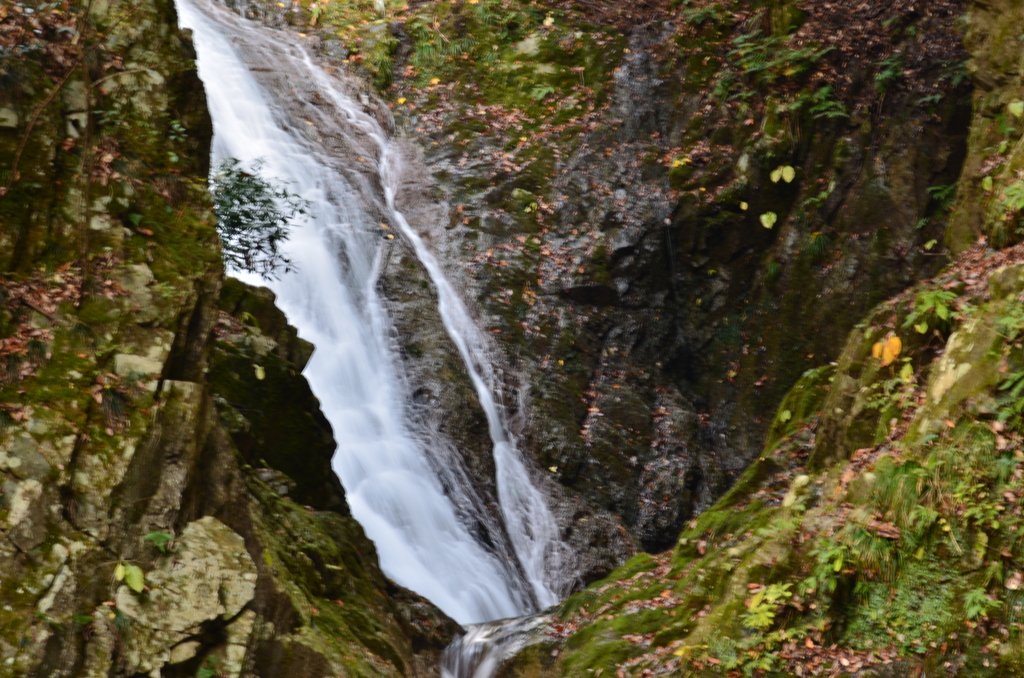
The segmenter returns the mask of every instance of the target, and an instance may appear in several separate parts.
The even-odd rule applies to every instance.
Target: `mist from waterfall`
[[[178,0],[181,27],[193,29],[199,67],[214,125],[214,159],[237,158],[247,164],[262,159],[265,175],[289,182],[289,189],[311,203],[307,220],[295,228],[285,250],[297,270],[269,284],[290,321],[317,349],[304,371],[339,444],[332,463],[346,490],[352,513],[375,543],[383,570],[390,578],[424,596],[463,624],[523,615],[558,601],[557,574],[565,556],[551,512],[533,483],[495,397],[499,391],[486,340],[425,240],[395,206],[405,167],[401,153],[373,113],[373,103],[341,77],[327,73],[316,64],[294,34],[268,29],[205,0]],[[410,420],[408,389],[395,348],[394,334],[376,287],[382,260],[380,217],[392,223],[412,247],[434,283],[445,328],[461,355],[487,418],[493,449],[504,542],[486,548],[474,538],[466,523],[483,510],[458,469],[445,467],[444,457]],[[386,107],[375,112],[390,123]]]

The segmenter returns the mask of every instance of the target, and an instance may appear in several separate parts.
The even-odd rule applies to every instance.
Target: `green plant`
[[[879,69],[874,78],[874,85],[876,90],[880,93],[884,93],[903,75],[903,55],[899,52],[875,64],[878,69]]]
[[[169,126],[168,138],[172,141],[181,142],[187,139],[187,131],[183,125],[179,120],[175,119],[170,121]]]
[[[999,421],[1004,422],[1009,421],[1019,425],[1024,407],[1024,398],[1022,394],[1024,390],[1024,371],[1017,371],[1008,376],[999,387],[999,391],[1004,393],[999,402]]]
[[[716,24],[724,17],[724,10],[719,4],[715,3],[709,5],[699,6],[692,6],[692,3],[687,2],[687,8],[682,11],[683,20],[687,23],[695,26],[699,26],[710,20]]]
[[[750,600],[747,611],[743,614],[742,623],[747,628],[758,630],[766,630],[771,626],[779,609],[792,594],[789,590],[793,585],[789,583],[783,584],[771,584],[760,589]]]
[[[217,665],[217,659],[212,655],[207,657],[195,674],[195,678],[214,678],[220,674]]]
[[[365,63],[368,70],[372,73],[375,86],[380,90],[387,89],[393,83],[394,75],[393,69],[395,52],[399,44],[399,40],[388,32],[374,47]]]
[[[821,232],[813,232],[810,237],[808,247],[808,251],[813,258],[820,259],[827,251],[832,244],[832,239],[828,234]]]
[[[150,531],[143,537],[144,541],[147,541],[151,543],[164,554],[168,554],[167,544],[174,539],[173,535],[165,532],[157,531]]]
[[[792,37],[776,36],[765,36],[759,28],[750,33],[742,34],[733,39],[734,49],[727,54],[734,58],[744,74],[765,85],[770,85],[780,78],[795,78],[805,73],[822,57],[835,48],[829,47],[819,50],[813,46],[807,46],[796,48],[788,47]]]
[[[956,62],[946,62],[944,66],[943,70],[938,79],[939,81],[948,80],[953,88],[959,87],[962,84],[970,81],[971,76],[967,66],[969,61],[966,59]]]
[[[939,210],[946,210],[952,206],[956,196],[957,184],[953,184],[928,187],[927,190],[931,199],[936,202]]]
[[[984,588],[978,587],[965,592],[963,601],[964,607],[964,611],[968,619],[974,619],[978,617],[985,616],[990,612],[1002,606],[1002,601],[991,598]]]
[[[1018,212],[1024,208],[1024,180],[1019,180],[1006,188],[1000,200],[1002,207],[1008,212]]]
[[[530,90],[530,98],[536,101],[540,101],[549,95],[554,93],[558,90],[552,86],[544,84],[537,84]]]
[[[145,581],[144,574],[141,568],[135,565],[125,562],[121,562],[115,567],[114,576],[115,581],[123,581],[134,591],[138,593],[143,591],[145,587]]]
[[[830,85],[825,85],[809,96],[810,107],[809,111],[814,119],[822,119],[849,118],[849,113],[844,105],[835,97],[835,93],[833,89]]]
[[[952,304],[958,297],[954,292],[940,289],[926,289],[917,294],[912,312],[906,318],[902,327],[907,328],[913,326],[916,331],[923,334],[930,329],[946,328],[954,308]]]
[[[834,592],[837,586],[840,574],[845,564],[848,560],[848,547],[842,541],[830,539],[819,539],[811,550],[809,554],[814,560],[810,576],[801,582],[798,591],[802,594],[820,591],[827,594]]]
[[[222,163],[211,181],[211,186],[224,260],[231,267],[272,279],[281,268],[285,272],[292,270],[290,261],[281,251],[281,246],[289,238],[289,230],[295,220],[306,213],[308,202],[291,193],[276,181],[261,177],[262,162],[256,161],[247,170],[237,159],[229,159]]]

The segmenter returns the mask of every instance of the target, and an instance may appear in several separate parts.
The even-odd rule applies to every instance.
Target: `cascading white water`
[[[498,390],[483,336],[427,245],[394,204],[403,168],[400,152],[375,119],[345,91],[343,84],[315,65],[293,35],[262,28],[204,0],[178,0],[181,26],[193,29],[200,71],[214,124],[214,158],[263,159],[266,174],[291,182],[290,189],[311,203],[308,221],[295,229],[285,251],[298,270],[271,284],[291,322],[318,347],[305,372],[339,443],[333,464],[345,487],[352,512],[375,543],[385,572],[399,583],[422,594],[463,624],[523,615],[558,601],[555,580],[563,553],[555,522],[504,424],[495,396]],[[376,291],[381,239],[376,232],[375,210],[390,220],[410,243],[436,286],[443,323],[464,360],[487,419],[494,450],[499,502],[512,554],[490,552],[474,540],[460,516],[465,511],[433,472],[427,442],[413,433],[406,408],[407,396],[394,353],[388,320]],[[261,87],[253,73],[278,72],[276,87]],[[302,101],[295,88],[307,88],[315,101]],[[326,136],[343,143],[325,151]],[[507,562],[511,554],[520,567]]]

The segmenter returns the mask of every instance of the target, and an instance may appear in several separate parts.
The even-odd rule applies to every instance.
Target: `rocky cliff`
[[[1024,270],[1020,240],[1019,178],[1014,163],[1023,108],[1018,81],[1019,55],[1010,37],[1018,32],[1017,3],[979,3],[953,24],[966,27],[967,70],[975,83],[971,115],[958,102],[957,125],[971,124],[966,146],[948,156],[951,178],[929,188],[932,202],[908,233],[926,240],[917,255],[922,263],[945,242],[952,261],[909,268],[927,279],[877,305],[886,282],[857,280],[854,243],[900,233],[887,221],[900,211],[870,191],[883,185],[878,174],[864,186],[864,208],[889,205],[882,214],[846,210],[859,203],[854,193],[835,203],[831,233],[839,236],[838,223],[852,229],[835,258],[854,282],[846,308],[842,288],[809,281],[781,290],[771,323],[785,323],[788,295],[832,322],[828,327],[812,323],[804,334],[779,334],[791,345],[831,336],[837,348],[821,351],[765,420],[762,452],[723,497],[687,524],[672,550],[658,556],[640,555],[603,580],[570,597],[535,633],[534,643],[507,660],[499,676],[657,675],[1010,676],[1021,672],[1021,506],[1022,489],[1020,324]],[[882,20],[883,26],[902,26],[889,46],[919,35],[944,6],[930,3]],[[841,31],[865,35],[872,23],[851,20],[882,6],[843,7],[849,19]],[[800,3],[802,33],[836,6]],[[903,45],[898,78],[915,77],[911,49]],[[759,372],[779,369],[779,355],[766,348],[758,358]],[[891,146],[869,171],[896,167],[900,155]],[[693,20],[721,16],[722,6],[690,6]],[[912,248],[877,270],[892,274],[911,256]],[[882,125],[891,131],[914,110],[906,100],[899,115]],[[875,92],[889,76],[874,70]],[[746,417],[765,410],[744,409]]]
[[[250,2],[246,11],[271,23],[302,25],[312,48],[367,74],[389,100],[399,129],[411,138],[409,160],[430,171],[432,184],[403,204],[474,300],[480,323],[490,330],[507,375],[505,401],[561,515],[563,536],[587,555],[576,573],[584,581],[600,575],[634,547],[654,551],[670,547],[686,522],[724,493],[758,454],[778,403],[806,369],[837,359],[845,335],[874,305],[937,271],[947,259],[942,243],[966,150],[972,91],[963,44],[963,3],[941,2],[851,6],[824,2],[723,4],[695,2],[618,7],[610,3],[429,2],[378,11],[354,2],[286,8]],[[463,450],[485,496],[494,496],[483,442],[474,440],[476,409],[452,350],[429,317],[434,295],[400,245],[381,281],[407,344],[404,358],[424,400],[464,414],[444,424]]]
[[[224,278],[206,183],[211,128],[188,34],[179,33],[172,3],[141,2],[9,3],[0,8],[2,97],[0,101],[0,263],[0,483],[0,676],[232,676],[437,675],[439,654],[459,627],[426,601],[392,583],[380,572],[372,544],[348,512],[343,489],[330,469],[333,434],[300,372],[313,348],[297,338],[269,292]]]
[[[323,60],[364,72],[391,107],[409,159],[430,180],[404,193],[402,208],[444,259],[492,336],[506,386],[502,398],[580,561],[566,579],[581,586],[503,667],[500,675],[1017,675],[1020,671],[1021,409],[1022,186],[1017,168],[1021,99],[1017,2],[891,2],[579,3],[471,0],[410,3],[235,3],[248,17],[300,29]],[[65,6],[13,4],[1,8],[0,211],[4,281],[0,325],[3,509],[0,675],[430,675],[456,626],[430,605],[385,580],[329,466],[333,436],[300,372],[310,352],[262,290],[223,280],[205,185],[210,132],[188,40],[176,31],[170,4],[146,1]],[[436,313],[434,291],[409,250],[396,242],[381,273],[422,424],[449,438],[486,505],[497,501],[482,412]]]

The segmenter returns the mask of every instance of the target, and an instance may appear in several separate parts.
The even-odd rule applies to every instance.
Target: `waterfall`
[[[424,239],[395,206],[405,165],[400,149],[383,129],[392,123],[387,108],[373,104],[355,85],[318,67],[294,34],[264,28],[206,0],[178,0],[180,26],[193,29],[200,76],[204,82],[214,127],[213,158],[263,159],[265,175],[291,182],[289,189],[311,203],[307,220],[296,227],[285,249],[298,270],[270,283],[290,321],[317,348],[304,372],[339,442],[333,465],[346,490],[352,513],[376,545],[382,568],[390,578],[424,596],[461,623],[476,623],[528,614],[558,601],[557,575],[565,555],[553,517],[530,474],[503,417],[487,341]],[[467,526],[468,518],[480,513],[479,502],[458,469],[448,468],[428,438],[417,433],[408,412],[408,391],[393,344],[392,329],[376,287],[382,256],[379,216],[392,223],[412,247],[436,288],[443,325],[461,355],[487,419],[493,449],[500,513],[508,545],[486,548],[475,540]]]

